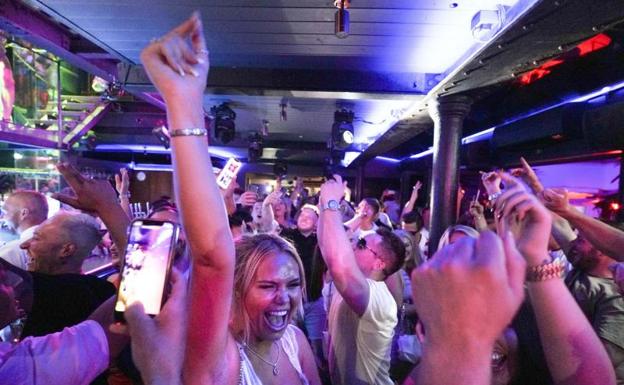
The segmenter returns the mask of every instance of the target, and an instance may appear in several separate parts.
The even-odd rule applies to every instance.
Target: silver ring
[[[198,54],[203,54],[207,55],[209,54],[209,50],[205,49],[201,49],[196,52]]]
[[[151,44],[156,43],[160,43],[162,41],[162,37],[154,37],[156,38],[152,38],[150,41]]]

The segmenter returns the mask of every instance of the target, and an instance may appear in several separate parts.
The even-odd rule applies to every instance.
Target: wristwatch
[[[321,209],[322,211],[329,210],[338,211],[340,206],[338,201],[331,199],[333,200],[329,200],[326,204],[322,205]]]

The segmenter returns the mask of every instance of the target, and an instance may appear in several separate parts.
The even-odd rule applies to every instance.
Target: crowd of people
[[[170,292],[159,314],[150,318],[139,301],[126,307],[124,324],[114,322],[113,313],[118,273],[103,279],[82,273],[82,263],[101,242],[100,220],[106,230],[116,266],[127,248],[127,230],[131,220],[126,172],[117,179],[117,193],[108,181],[88,179],[67,163],[57,165],[72,194],[55,194],[55,198],[79,211],[47,216],[47,200],[35,191],[15,191],[4,203],[3,216],[19,237],[0,248],[0,328],[0,384],[238,384],[429,385],[468,384],[525,385],[556,384],[593,385],[624,384],[624,261],[624,232],[572,208],[565,190],[546,189],[525,160],[519,170],[483,172],[488,208],[475,199],[461,222],[448,228],[437,245],[429,245],[429,209],[415,207],[422,184],[416,182],[406,206],[400,207],[395,191],[385,191],[381,199],[365,197],[354,208],[345,197],[346,184],[339,174],[325,181],[317,194],[311,194],[299,179],[290,195],[278,189],[264,198],[231,184],[225,191],[217,186],[209,154],[202,105],[210,62],[200,18],[195,14],[166,35],[150,43],[140,54],[145,70],[166,103],[171,144],[176,202],[165,198],[153,203],[148,218],[181,224],[183,231],[175,250]]]

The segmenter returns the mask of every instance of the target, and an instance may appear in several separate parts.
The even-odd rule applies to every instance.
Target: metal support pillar
[[[363,197],[364,191],[363,192],[364,180],[365,177],[364,172],[365,164],[361,164],[357,166],[357,171],[355,184],[355,188],[352,195],[352,200],[356,205],[360,202]]]
[[[431,190],[431,217],[429,247],[429,255],[432,256],[437,248],[439,240],[446,228],[456,222],[459,158],[459,153],[464,119],[470,110],[471,100],[468,96],[454,95],[441,98],[429,105],[429,113],[434,123],[434,145]]]
[[[58,129],[57,140],[57,145],[59,149],[63,148],[64,126],[62,104],[62,94],[61,71],[61,64],[60,60],[56,62],[57,69],[56,74],[57,85],[56,96],[57,122]]]
[[[624,207],[622,207],[624,204],[624,152],[620,157],[620,170],[619,179],[617,200],[620,205],[620,209],[616,212],[616,221],[620,222],[624,222]]]

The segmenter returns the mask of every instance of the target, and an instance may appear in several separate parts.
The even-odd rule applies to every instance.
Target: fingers
[[[505,172],[500,172],[496,174],[501,177],[501,179],[504,183],[506,188],[508,189],[515,186],[522,186],[522,185],[518,179]]]
[[[506,192],[505,196],[501,195],[500,200],[497,204],[497,209],[496,211],[498,216],[507,216],[514,210],[518,204],[526,200],[531,196],[524,191],[516,187]]]
[[[168,38],[161,43],[161,53],[166,63],[173,71],[178,73],[181,76],[185,76],[185,71],[182,65],[182,56],[179,47],[180,42],[178,37],[174,36]]]
[[[528,163],[525,159],[524,157],[520,157],[520,160],[522,168],[525,172],[530,173],[532,170],[531,166]]]
[[[463,237],[453,244],[450,252],[452,255],[451,259],[455,262],[465,264],[469,264],[473,258],[475,246],[475,239],[471,237],[467,236]]]
[[[515,177],[521,177],[525,175],[526,173],[526,171],[524,169],[520,168],[517,168],[510,170],[510,174]]]
[[[475,264],[482,266],[493,266],[498,269],[502,269],[504,263],[503,256],[503,250],[501,242],[497,235],[490,231],[484,231],[476,241],[474,255]]]
[[[182,275],[176,268],[172,268],[171,275],[171,280],[172,288],[169,297],[163,307],[161,313],[166,313],[170,311],[166,309],[174,308],[178,308],[184,304],[187,291],[187,282]]]
[[[144,331],[152,326],[151,324],[153,320],[145,313],[144,307],[142,303],[137,301],[127,307],[124,313],[124,317],[126,321],[129,334],[133,335],[137,330]]]
[[[77,199],[63,194],[58,193],[54,193],[53,195],[52,193],[52,198],[75,208],[80,208],[80,205]]]
[[[338,174],[334,174],[333,177],[336,182],[340,184],[344,183],[343,182],[342,177]]]
[[[68,163],[62,162],[57,165],[57,169],[63,176],[67,182],[71,186],[78,186],[84,183],[86,180],[80,173],[79,171]]]
[[[113,333],[123,335],[129,335],[129,331],[127,325],[120,322],[115,322],[117,323],[114,323],[109,326],[109,330]]]
[[[191,40],[192,47],[195,53],[201,56],[197,59],[201,62],[205,59],[202,58],[208,56],[208,51],[206,45],[203,28],[203,26],[199,12],[195,11],[191,17],[193,20],[193,29],[190,36]]]
[[[522,298],[524,294],[524,281],[526,274],[526,262],[516,247],[513,236],[509,231],[503,235],[503,246],[505,253],[505,267],[506,267],[509,286],[517,298]]]
[[[172,288],[170,298],[177,298],[185,295],[186,291],[187,282],[178,269],[174,267],[171,271],[171,276],[170,281],[171,279]]]
[[[199,18],[199,13],[195,10],[190,17],[178,26],[171,31],[183,37],[190,37],[192,33],[197,29],[197,23],[200,23]]]

